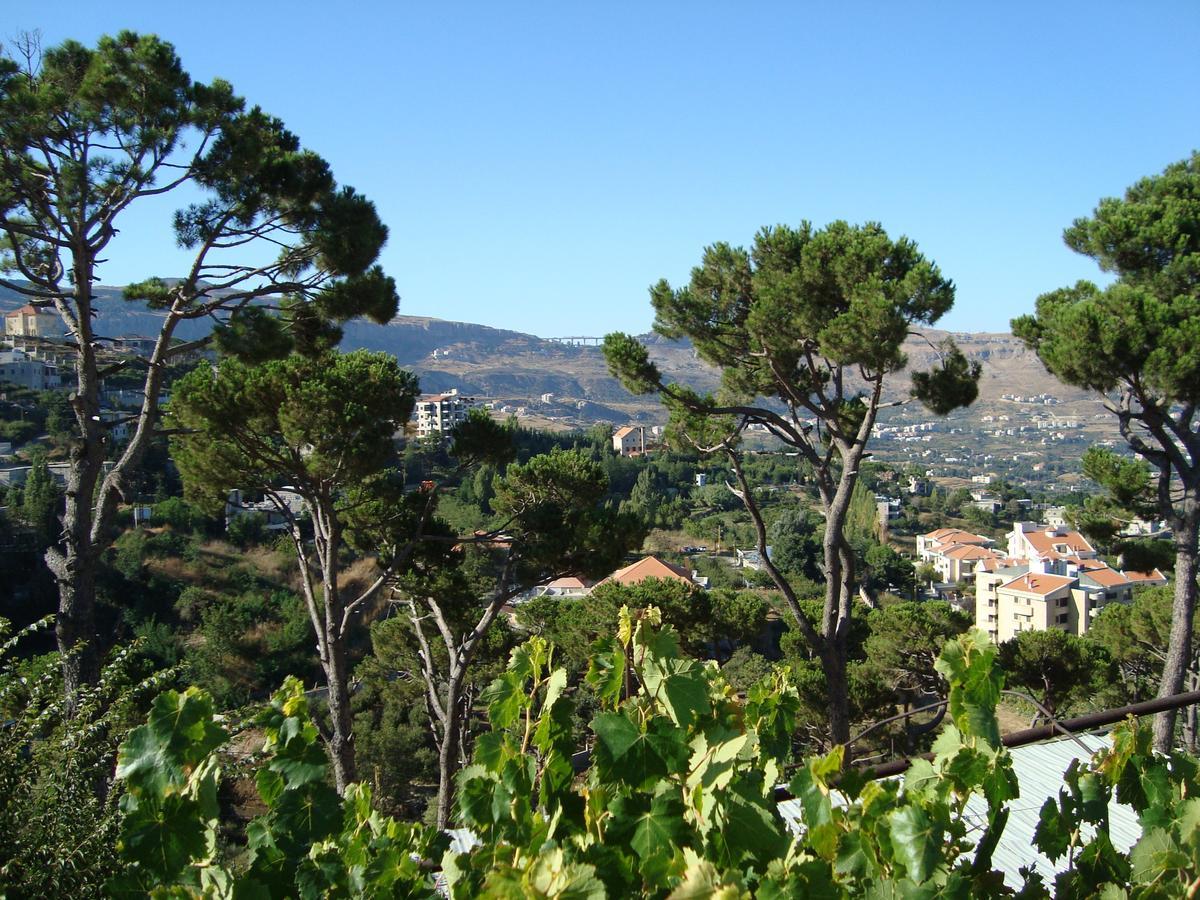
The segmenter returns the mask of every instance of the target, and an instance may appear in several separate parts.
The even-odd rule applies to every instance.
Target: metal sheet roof
[[[1003,873],[1006,884],[1015,889],[1021,888],[1024,882],[1019,869],[1029,867],[1041,874],[1046,883],[1052,887],[1055,875],[1066,869],[1067,861],[1065,857],[1053,863],[1034,846],[1034,833],[1038,824],[1040,810],[1048,798],[1056,798],[1065,785],[1063,776],[1073,759],[1086,764],[1097,751],[1112,746],[1108,735],[1078,735],[1079,739],[1088,748],[1087,752],[1070,738],[1062,738],[1011,749],[1010,753],[1020,788],[1020,797],[1009,802],[1009,820],[993,855],[992,867]],[[1127,852],[1141,836],[1141,827],[1133,808],[1115,801],[1109,804],[1110,839],[1117,850]],[[986,826],[987,801],[980,795],[974,795],[967,803],[963,817],[968,821],[968,838],[979,839]],[[800,803],[794,799],[779,803],[779,812],[793,830],[801,830],[802,815]],[[1090,840],[1095,830],[1084,829],[1084,838]],[[835,802],[843,798],[835,793]]]
[[[1006,884],[1017,889],[1024,883],[1018,871],[1022,867],[1033,867],[1051,886],[1056,874],[1065,870],[1068,864],[1065,857],[1054,863],[1037,851],[1033,840],[1041,808],[1048,798],[1056,798],[1065,785],[1062,776],[1074,759],[1086,764],[1097,751],[1111,747],[1109,735],[1079,735],[1079,740],[1091,750],[1087,753],[1071,738],[1063,738],[1030,745],[1010,750],[1021,793],[1019,798],[1009,803],[1010,817],[993,857],[993,867],[1004,873]],[[1109,805],[1109,837],[1117,850],[1126,852],[1140,839],[1142,830],[1133,808],[1112,800]],[[969,799],[964,815],[978,825],[980,834],[986,819],[986,802],[980,795]],[[1090,840],[1095,830],[1085,826],[1084,839]]]

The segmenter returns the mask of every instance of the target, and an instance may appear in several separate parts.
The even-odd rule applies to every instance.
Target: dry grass
[[[1028,713],[1017,709],[1006,702],[1001,702],[997,707],[996,711],[1001,734],[1005,734],[1030,728],[1030,718]]]

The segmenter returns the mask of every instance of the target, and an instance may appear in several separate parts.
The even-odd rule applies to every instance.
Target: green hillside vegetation
[[[0,439],[13,445],[0,506],[0,897],[324,897],[960,897],[1034,896],[1177,897],[1200,891],[1200,817],[1197,704],[1115,727],[1109,749],[1071,766],[1040,805],[1032,845],[1062,870],[1053,883],[993,859],[1021,791],[1001,730],[1027,717],[1044,722],[1200,687],[1200,644],[1193,629],[1200,509],[1194,326],[1200,313],[1200,154],[1143,181],[1067,230],[1068,243],[1118,275],[1107,289],[1084,283],[1043,296],[1000,350],[930,330],[954,304],[955,284],[908,239],[871,222],[765,226],[749,246],[708,245],[685,283],[652,286],[656,337],[609,334],[600,352],[425,320],[419,349],[450,341],[449,375],[526,392],[555,368],[556,385],[668,423],[661,441],[622,456],[609,424],[541,430],[477,406],[441,432],[418,438],[419,377],[398,354],[342,346],[396,325],[397,285],[377,262],[389,232],[373,205],[282,124],[221,81],[195,82],[161,38],[124,32],[87,47],[72,40],[43,51],[30,36],[0,54],[0,286],[60,316],[63,390],[37,392],[0,384]],[[996,647],[972,627],[972,584],[942,585],[913,558],[917,534],[951,524],[997,537],[1068,481],[1092,480],[1067,511],[1111,562],[1163,567],[1175,580],[1102,609],[1085,634],[1026,630]],[[974,401],[996,402],[992,370],[1025,354],[1083,391],[1102,393],[1134,457],[1101,446],[1035,463],[1008,459],[991,487],[1002,513],[976,509],[964,476],[988,458],[981,443],[931,476],[927,449],[875,454],[892,425],[919,414],[948,436]],[[192,262],[183,278],[148,278],[119,292],[95,287],[126,210],[179,189],[173,236]],[[148,359],[112,351],[99,324],[115,313],[154,335]],[[1110,800],[1132,808],[1142,833],[1128,851],[1108,836]],[[1169,540],[1123,535],[1132,517],[1160,515],[1172,526]],[[626,574],[651,549],[669,566],[638,582]],[[472,339],[510,354],[500,372]],[[875,778],[879,765],[904,760],[903,778]],[[907,492],[909,478],[932,481],[924,496]],[[1099,425],[1060,441],[1087,444]]]

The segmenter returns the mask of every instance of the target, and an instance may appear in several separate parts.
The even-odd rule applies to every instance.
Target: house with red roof
[[[654,556],[647,556],[630,565],[616,571],[601,581],[600,585],[611,583],[626,585],[634,585],[651,578],[679,581],[694,586],[701,586],[694,572],[681,566],[664,561]]]
[[[943,528],[917,537],[917,551],[921,562],[932,566],[938,571],[940,582],[953,583],[972,578],[978,566],[1003,558],[1002,554],[991,548],[994,541],[990,538],[955,528]]]
[[[1070,558],[1093,559],[1097,556],[1096,550],[1081,534],[1062,525],[1053,526],[1021,521],[1015,522],[1012,531],[1007,535],[1008,553],[1009,557],[1051,560],[1065,560]]]

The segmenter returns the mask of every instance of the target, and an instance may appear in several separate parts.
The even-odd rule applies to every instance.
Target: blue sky
[[[661,276],[682,283],[708,242],[748,243],[760,225],[779,223],[879,220],[892,233],[910,235],[958,286],[957,306],[941,323],[954,330],[1007,330],[1009,318],[1030,309],[1037,294],[1098,272],[1062,245],[1061,229],[1106,197],[1200,148],[1200,3],[857,3],[494,3],[118,2],[43,2],[5,5],[0,37],[37,27],[47,44],[129,28],[157,33],[176,44],[186,68],[198,79],[226,77],[239,93],[276,115],[331,164],[338,178],[374,198],[392,234],[382,260],[401,290],[402,312],[513,328],[546,336],[647,330],[652,320],[646,287]],[[163,202],[127,221],[101,275],[107,284],[176,273],[185,265],[165,229],[171,207]]]

